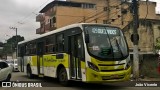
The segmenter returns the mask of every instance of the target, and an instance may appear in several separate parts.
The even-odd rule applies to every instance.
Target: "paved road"
[[[114,83],[101,85],[89,84],[78,82],[72,82],[72,85],[69,87],[64,87],[58,83],[59,82],[55,79],[49,78],[40,78],[36,77],[33,79],[28,79],[26,75],[24,73],[18,72],[14,72],[12,76],[11,82],[12,81],[26,81],[30,82],[34,81],[43,83],[42,86],[43,86],[45,82],[45,86],[50,86],[50,87],[34,88],[4,88],[0,87],[0,90],[160,90],[160,87],[151,87],[153,88],[149,87],[123,87],[120,85],[130,86],[131,83],[130,82],[118,83]]]

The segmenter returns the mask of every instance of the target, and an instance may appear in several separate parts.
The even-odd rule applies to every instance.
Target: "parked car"
[[[5,60],[9,66],[13,67],[13,60]]]
[[[0,81],[10,81],[12,74],[12,67],[11,67],[7,64],[8,63],[2,60],[0,60]]]
[[[12,59],[14,60],[6,60],[6,62],[7,62],[9,66],[13,68],[13,71],[19,71],[18,68],[18,66],[17,59]]]
[[[18,68],[18,63],[17,59],[14,59],[13,62],[13,71],[19,71]]]

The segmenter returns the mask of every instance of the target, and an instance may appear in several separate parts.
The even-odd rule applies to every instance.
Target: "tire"
[[[58,81],[64,86],[68,86],[69,84],[69,83],[66,70],[63,66],[63,68],[61,68],[58,74]]]
[[[11,78],[11,74],[9,74],[6,79],[6,80],[3,81],[9,82]]]
[[[30,67],[31,66],[28,66],[27,69],[27,77],[31,79],[35,76],[33,75]]]

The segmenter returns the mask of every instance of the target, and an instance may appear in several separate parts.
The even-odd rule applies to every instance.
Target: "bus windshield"
[[[104,26],[96,25],[86,25],[85,27],[84,25],[85,33],[85,37],[89,38],[88,39],[88,42],[86,42],[88,51],[90,55],[91,55],[96,58],[96,57],[101,59],[99,60],[120,60],[125,59],[128,55],[128,49],[127,44],[124,38],[122,31],[117,28],[113,27]]]

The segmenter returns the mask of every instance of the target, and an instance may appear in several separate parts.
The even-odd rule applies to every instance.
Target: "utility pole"
[[[138,80],[139,76],[139,56],[138,47],[138,43],[139,39],[138,30],[137,31],[139,23],[137,22],[139,22],[138,9],[138,1],[136,0],[132,0],[132,4],[133,14],[133,34],[131,35],[131,39],[134,45],[133,48],[133,78],[136,80]]]
[[[110,0],[106,0],[107,2],[107,8],[106,6],[107,14],[107,18],[109,22],[110,16]],[[108,22],[107,21],[107,23],[108,23]]]
[[[16,42],[15,40],[16,48],[16,60],[17,58],[18,53],[17,55],[18,46],[17,35],[17,28],[15,27],[10,27],[10,29],[13,29],[16,33]]]

